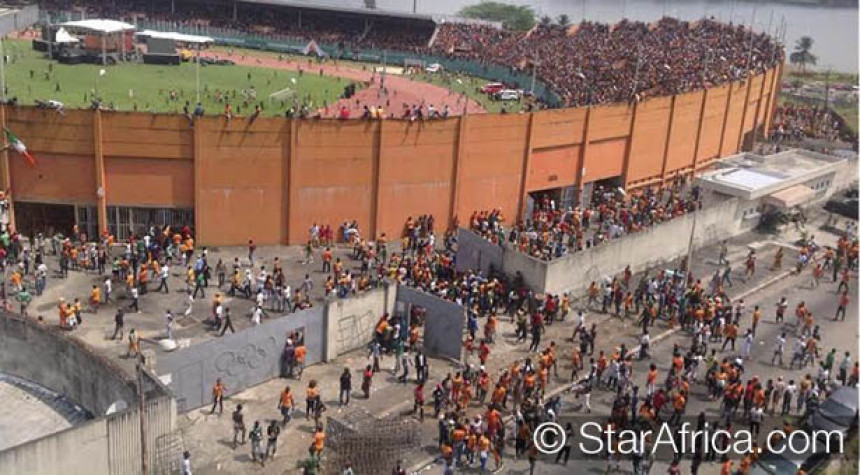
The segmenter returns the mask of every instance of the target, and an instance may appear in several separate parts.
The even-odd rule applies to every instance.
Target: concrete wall
[[[157,355],[158,374],[175,395],[179,411],[183,412],[211,403],[211,389],[217,378],[221,378],[228,389],[228,396],[278,376],[281,369],[281,358],[287,334],[295,329],[303,329],[308,352],[306,359],[308,365],[322,361],[326,342],[324,330],[324,307],[314,307],[304,311],[271,320],[245,330],[168,353],[161,353]],[[233,318],[244,318],[238,314]]]
[[[89,421],[83,424],[11,448],[0,453],[0,473],[9,474],[74,475],[106,474],[115,475],[132,475],[141,474],[139,412],[135,406],[124,411]],[[165,456],[174,457],[173,464],[178,461],[176,453],[161,452],[163,438],[170,436],[175,426],[176,406],[169,397],[160,397],[147,402],[147,430],[149,465],[153,473]]]
[[[64,395],[96,415],[96,419],[0,452],[0,474],[42,474],[49,475],[102,473],[120,475],[140,473],[140,436],[137,391],[124,372],[67,335],[23,318],[2,314],[0,320],[0,367],[3,371],[35,382]],[[168,390],[146,371],[143,376],[145,394],[147,399],[146,414],[150,466],[154,468],[162,455],[158,442],[171,434],[175,427],[176,406]],[[109,406],[118,402],[117,411],[104,416]]]
[[[629,189],[663,182],[678,172],[686,173],[709,166],[718,158],[736,153],[755,130],[768,127],[780,74],[769,72],[750,81],[677,96],[652,98],[640,103],[544,111],[528,114],[482,114],[416,123],[393,120],[379,122],[259,118],[252,123],[215,117],[200,118],[192,128],[183,116],[70,110],[63,116],[27,107],[0,107],[0,124],[14,130],[38,159],[39,167],[30,167],[15,154],[0,153],[0,189],[12,189],[14,198],[22,201],[97,205],[101,229],[105,221],[107,205],[194,208],[198,242],[209,245],[241,245],[253,237],[259,244],[303,243],[313,222],[337,225],[346,220],[357,220],[364,235],[401,236],[406,218],[433,213],[440,229],[479,210],[502,208],[507,216],[521,214],[527,192],[583,184],[618,175]]]
[[[558,294],[565,292],[582,293],[592,281],[598,282],[602,277],[623,271],[628,264],[635,272],[657,266],[683,255],[687,252],[694,219],[696,220],[694,248],[702,247],[747,231],[756,225],[758,220],[741,220],[743,203],[734,197],[711,205],[695,215],[686,215],[676,219],[592,248],[549,261],[540,260],[519,252],[505,243],[503,248],[492,244],[473,233],[463,229],[459,230],[458,269],[462,255],[465,262],[463,268],[470,268],[477,259],[473,256],[493,253],[494,259],[501,259],[503,272],[512,279],[518,272],[522,277],[525,285],[534,291]]]
[[[457,235],[458,244],[456,256],[456,266],[458,271],[475,270],[479,270],[486,275],[488,273],[491,266],[499,272],[503,269],[503,248],[484,239],[480,236],[470,231],[460,228]]]
[[[397,302],[405,304],[406,308],[412,305],[423,307],[426,311],[423,339],[423,347],[427,356],[448,358],[459,361],[461,355],[465,315],[465,309],[454,303],[406,286],[399,286],[397,290]]]
[[[104,415],[111,405],[121,401],[128,407],[136,401],[134,381],[128,380],[124,372],[110,362],[98,356],[83,344],[65,334],[25,319],[16,318],[3,313],[0,317],[0,367],[5,372],[40,384],[66,397],[85,408],[96,416]]]
[[[733,198],[713,205],[697,213],[698,217],[690,214],[607,243],[548,262],[544,262],[533,259],[525,267],[528,272],[537,264],[543,264],[546,269],[546,280],[542,290],[554,294],[584,291],[592,281],[599,281],[602,277],[623,271],[628,264],[634,272],[657,266],[683,255],[687,252],[694,219],[696,220],[694,248],[702,247],[739,234],[743,230],[735,217],[738,204],[737,199]],[[526,256],[513,252],[508,252],[506,256],[518,254],[520,263]]]
[[[396,287],[383,283],[383,287],[359,294],[352,298],[331,300],[326,304],[325,329],[325,338],[327,343],[325,347],[324,359],[328,361],[350,351],[366,347],[373,339],[376,323],[384,313],[394,314],[395,299],[398,292]]]
[[[522,276],[524,284],[531,289],[537,291],[541,291],[545,288],[548,277],[548,267],[547,262],[536,259],[528,255],[519,252],[506,244],[505,248],[503,269],[506,275],[513,277],[519,273]]]

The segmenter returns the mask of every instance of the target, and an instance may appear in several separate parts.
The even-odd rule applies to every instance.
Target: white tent
[[[150,30],[145,30],[134,35],[137,37],[142,37],[160,39],[170,40],[187,44],[210,44],[214,43],[214,39],[210,37],[184,34],[173,32],[162,32]]]
[[[134,25],[120,21],[103,19],[89,19],[87,20],[69,21],[59,25],[69,29],[82,31],[95,32],[105,34],[116,33],[135,29]]]
[[[302,49],[301,53],[304,55],[308,55],[312,54],[321,57],[328,57],[327,53],[321,49],[317,43],[313,39]]]
[[[67,30],[63,28],[59,28],[55,35],[55,43],[61,43],[65,44],[78,43],[79,41],[78,39],[70,35]]]

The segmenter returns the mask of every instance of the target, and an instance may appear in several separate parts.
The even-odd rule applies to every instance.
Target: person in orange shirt
[[[723,342],[722,350],[725,350],[726,346],[731,342],[731,351],[735,351],[735,343],[737,336],[737,326],[732,323],[727,323],[724,328],[723,333],[725,338]]]
[[[315,458],[319,461],[320,460],[324,449],[326,437],[322,427],[318,426],[315,431],[313,437],[313,441],[309,450],[311,458]]]
[[[647,375],[646,390],[646,396],[652,396],[656,389],[656,383],[658,375],[657,368],[655,364],[651,364]]]
[[[457,401],[460,399],[460,395],[461,389],[463,385],[463,378],[460,372],[457,372],[454,377],[451,381],[451,388],[452,400]]]
[[[69,310],[64,298],[60,298],[60,303],[58,307],[58,311],[59,323],[61,328],[65,328],[69,325],[67,321],[69,314]]]
[[[310,419],[311,415],[315,413],[316,406],[319,402],[320,396],[320,391],[317,387],[317,383],[315,380],[311,380],[308,385],[306,392],[306,420]]]
[[[227,387],[223,384],[221,379],[219,377],[212,389],[213,403],[210,413],[214,414],[216,407],[220,408],[219,409],[219,415],[223,413],[223,400],[224,394],[227,390]]]
[[[281,425],[284,426],[291,420],[292,411],[294,406],[294,401],[292,393],[290,387],[286,386],[282,392],[280,396],[278,407],[282,415],[283,419]]]
[[[305,362],[307,350],[303,342],[301,342],[295,347],[294,354],[296,365],[298,372],[297,379],[301,381],[302,374],[305,366]]]
[[[758,305],[754,306],[754,311],[752,315],[752,325],[751,327],[753,337],[756,335],[756,331],[758,324],[762,317],[762,313]]]
[[[527,398],[531,396],[536,384],[536,377],[534,371],[529,371],[525,376],[523,383],[524,392],[524,396]]]
[[[720,475],[733,475],[732,466],[733,468],[733,461],[728,458],[728,457],[724,455],[722,461],[723,462],[721,466]]]
[[[673,407],[674,411],[668,423],[671,425],[679,424],[682,416],[683,416],[686,404],[686,399],[682,393],[678,392],[675,396],[673,402]]]
[[[90,307],[93,312],[96,312],[100,306],[101,302],[100,289],[98,285],[93,285],[92,287],[90,299]]]
[[[578,347],[574,346],[571,357],[572,366],[571,377],[571,381],[578,381],[578,372],[582,367],[582,360],[581,353]]]

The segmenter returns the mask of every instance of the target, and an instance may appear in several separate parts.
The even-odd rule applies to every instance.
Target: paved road
[[[850,303],[845,321],[835,322],[831,320],[838,306],[835,293],[836,285],[830,282],[824,283],[817,289],[810,289],[808,275],[790,277],[746,298],[748,312],[742,320],[742,328],[749,322],[751,309],[757,304],[767,311],[759,326],[750,358],[745,363],[745,378],[757,375],[764,381],[782,376],[787,380],[792,379],[798,381],[808,373],[815,377],[815,368],[789,370],[787,366],[794,337],[793,314],[787,318],[789,323],[784,325],[775,322],[773,308],[781,296],[787,296],[791,309],[799,301],[805,301],[816,316],[816,321],[820,324],[822,339],[822,356],[832,348],[837,348],[837,366],[844,351],[850,351],[855,362],[858,355],[858,310],[856,300]],[[680,331],[653,346],[651,360],[638,362],[634,365],[634,383],[644,388],[649,363],[653,362],[657,365],[661,380],[666,375],[674,344],[687,348],[691,340],[686,332]],[[704,384],[693,385],[686,413],[696,415],[703,410],[711,422],[719,416],[719,403],[708,401]],[[592,418],[602,423],[614,398],[614,393],[599,390],[592,397],[593,414],[602,414]],[[775,366],[770,363],[775,338],[783,331],[788,333],[786,366]],[[576,468],[576,473],[604,473],[607,467],[606,460],[598,458],[570,461]],[[553,464],[555,457],[547,456],[537,464],[535,473],[571,473],[571,468]],[[504,473],[528,473],[528,463],[509,460]],[[563,400],[562,414],[579,408],[580,402],[570,395],[566,395]],[[699,473],[719,473],[719,464],[704,464]],[[665,473],[668,463],[658,460],[651,473]],[[741,351],[739,344],[736,352],[728,350],[717,352],[720,357],[733,357]],[[632,472],[632,464],[626,459],[622,464],[622,472]],[[684,459],[681,466],[682,473],[689,473],[690,460]],[[734,428],[747,428],[746,422],[739,419]],[[592,420],[579,416],[578,421]],[[781,423],[781,419],[775,418],[774,423]],[[856,292],[856,286],[852,286],[852,291]],[[701,377],[705,371],[699,371]]]

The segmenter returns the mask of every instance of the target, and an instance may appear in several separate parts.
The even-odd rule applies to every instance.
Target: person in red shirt
[[[845,320],[846,311],[850,300],[848,294],[848,289],[842,292],[839,298],[839,305],[837,309],[836,313],[834,317],[834,321],[838,320],[841,314],[841,320]]]
[[[486,340],[482,340],[480,344],[479,351],[479,358],[482,366],[485,365],[490,354],[490,349],[486,342]]]
[[[424,389],[423,384],[419,384],[414,390],[414,399],[413,414],[418,413],[420,419],[422,423],[424,419],[424,395],[423,391]]]

